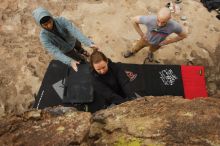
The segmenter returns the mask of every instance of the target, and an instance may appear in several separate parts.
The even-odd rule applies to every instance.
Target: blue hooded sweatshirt
[[[40,40],[42,44],[47,50],[47,51],[55,56],[55,58],[59,60],[65,64],[70,65],[71,65],[71,61],[73,61],[73,59],[65,55],[64,53],[66,53],[70,51],[74,48],[76,41],[76,39],[80,41],[82,43],[87,46],[91,46],[93,43],[93,42],[81,33],[77,27],[64,17],[52,17],[52,15],[45,9],[41,7],[39,7],[33,11],[33,16],[37,24],[41,26],[40,21],[43,17],[48,16],[50,16],[53,20],[59,33],[62,37],[58,36],[51,32],[47,30],[42,27],[42,29],[40,33]],[[62,38],[65,38],[65,40],[63,39]]]

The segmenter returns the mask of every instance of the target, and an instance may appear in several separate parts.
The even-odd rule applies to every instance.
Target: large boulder
[[[151,97],[140,98],[103,110],[99,111],[91,115],[90,113],[77,111],[73,108],[62,107],[48,108],[44,110],[34,110],[23,113],[25,114],[14,116],[8,116],[0,120],[0,146],[30,146],[34,145],[41,146],[67,146],[71,145],[78,146],[140,146],[148,145],[155,146],[220,146],[220,100],[216,98],[204,98],[192,100],[187,100],[180,97],[173,97],[169,96],[159,97]]]
[[[186,100],[180,97],[173,97],[165,96],[163,97],[150,97],[140,98],[136,100],[119,105],[109,109],[98,112],[93,116],[93,122],[91,126],[90,134],[89,136],[94,139],[94,145],[102,146],[103,145],[113,145],[113,144],[122,146],[127,145],[158,145],[162,146],[165,145],[169,146],[173,145],[184,146],[209,146],[220,145],[220,99],[211,98],[190,100]]]
[[[74,108],[60,107],[50,108],[43,110],[37,110],[29,111],[19,116],[11,116],[4,119],[0,121],[0,145],[3,146],[56,146],[75,145],[82,144],[86,138],[89,132],[90,125],[91,115],[90,113],[76,111]]]

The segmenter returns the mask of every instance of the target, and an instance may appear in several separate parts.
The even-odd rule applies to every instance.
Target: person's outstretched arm
[[[140,25],[140,24],[144,24],[145,23],[141,21],[144,21],[142,19],[146,16],[137,16],[132,18],[132,23],[135,29],[142,39],[147,40],[147,37],[145,33],[141,30]]]
[[[175,22],[174,23],[174,28],[173,32],[178,35],[176,37],[168,38],[161,42],[159,45],[162,46],[176,42],[180,41],[181,40],[182,40],[187,37],[187,35],[185,31],[184,31],[179,23]]]
[[[63,17],[61,17],[62,23],[67,29],[71,34],[72,36],[76,38],[82,43],[86,46],[91,47],[93,49],[98,49],[98,46],[95,45],[93,41],[92,41],[82,33],[81,32],[75,25],[65,18]]]
[[[162,46],[167,45],[172,43],[177,42],[181,40],[182,40],[187,37],[187,34],[184,32],[180,32],[182,33],[176,33],[177,35],[178,36],[167,39],[163,41],[158,45]]]
[[[65,64],[69,65],[70,66],[76,71],[78,70],[77,65],[78,64],[80,63],[67,56],[61,51],[60,50],[60,49],[50,42],[50,41],[47,36],[43,33],[41,33],[40,36],[40,40],[45,49],[50,53],[57,59],[64,63]]]

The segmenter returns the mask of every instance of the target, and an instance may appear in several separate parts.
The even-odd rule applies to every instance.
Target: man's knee
[[[132,50],[132,52],[136,53],[137,52],[145,47],[146,47],[150,44],[145,40],[141,39],[137,41]]]

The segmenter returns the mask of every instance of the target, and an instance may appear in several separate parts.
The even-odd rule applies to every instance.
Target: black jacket
[[[108,67],[108,71],[105,75],[101,75],[96,72],[96,71],[92,69],[91,71],[92,77],[92,83],[94,87],[95,94],[99,97],[105,98],[104,99],[107,106],[113,104],[119,104],[126,101],[125,95],[123,91],[122,90],[120,83],[119,85],[118,76],[119,72],[120,74],[120,69],[119,67],[121,63],[114,63],[109,60]]]
[[[200,0],[203,4],[208,10],[209,11],[219,8],[220,8],[220,0]]]

